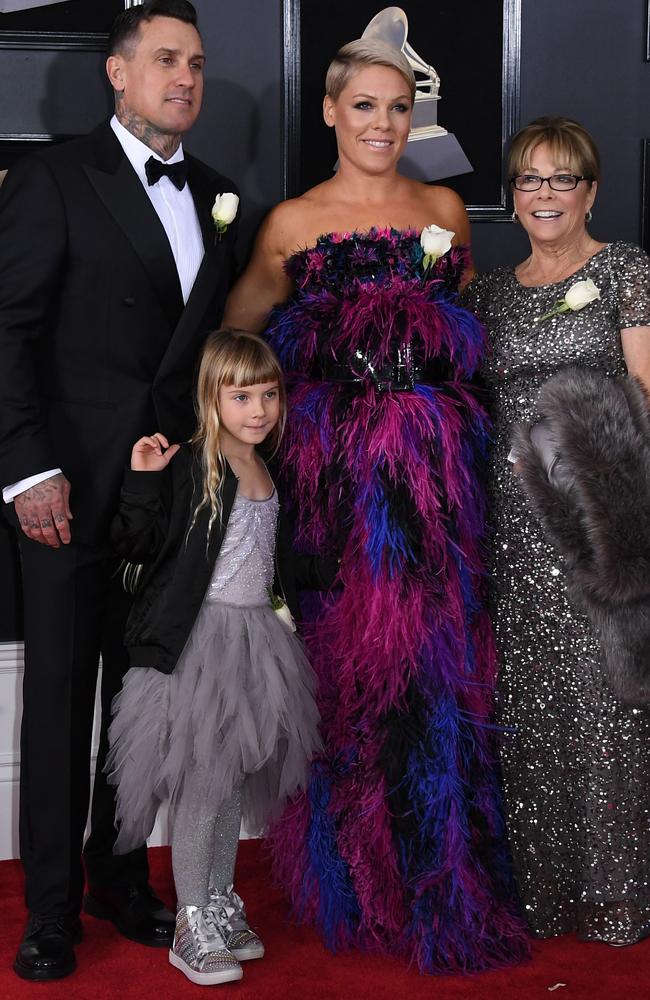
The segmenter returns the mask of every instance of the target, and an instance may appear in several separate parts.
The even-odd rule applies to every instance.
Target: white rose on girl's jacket
[[[272,587],[268,587],[268,593],[270,605],[274,612],[291,631],[296,632],[296,626],[290,610],[285,600],[280,596],[274,593]]]
[[[220,236],[226,231],[227,227],[234,219],[237,213],[239,202],[239,197],[235,194],[230,192],[220,194],[216,198],[211,213],[218,232]]]
[[[290,610],[287,604],[283,602],[282,604],[274,608],[275,613],[282,621],[286,625],[290,628],[292,632],[296,632],[296,625]]]
[[[454,232],[443,229],[434,224],[426,227],[422,230],[420,241],[424,252],[423,265],[425,270],[451,249],[451,242],[455,234]]]
[[[568,290],[565,296],[565,301],[570,311],[577,311],[583,308],[591,302],[600,298],[600,291],[591,278],[575,282]]]

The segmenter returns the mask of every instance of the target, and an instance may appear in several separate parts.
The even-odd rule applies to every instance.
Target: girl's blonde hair
[[[371,65],[380,65],[394,69],[401,74],[407,85],[412,102],[415,98],[416,86],[416,79],[412,68],[405,55],[396,48],[378,40],[370,39],[358,39],[344,45],[336,54],[327,71],[325,87],[326,94],[335,103],[348,82],[359,70]]]
[[[277,381],[280,406],[280,419],[265,440],[272,454],[277,450],[286,422],[286,392],[280,363],[270,346],[259,335],[245,331],[223,328],[209,335],[203,348],[198,375],[195,403],[198,425],[191,442],[200,455],[202,470],[202,496],[193,513],[190,529],[194,526],[198,513],[204,508],[210,508],[208,538],[214,521],[220,519],[222,514],[222,487],[226,472],[226,461],[221,449],[219,391],[224,386],[240,387]]]

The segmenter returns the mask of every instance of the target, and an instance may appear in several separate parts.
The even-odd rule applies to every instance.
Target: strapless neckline
[[[372,227],[366,230],[337,230],[323,233],[319,235],[314,243],[304,247],[298,247],[287,256],[286,261],[314,251],[326,246],[336,246],[347,242],[362,241],[377,242],[382,239],[394,240],[405,239],[420,239],[422,230],[412,227],[401,229],[390,227]]]

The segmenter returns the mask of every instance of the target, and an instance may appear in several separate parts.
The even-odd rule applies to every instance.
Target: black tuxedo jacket
[[[136,438],[159,428],[172,442],[189,438],[193,428],[192,380],[198,352],[207,333],[218,326],[231,276],[235,222],[219,240],[210,212],[217,194],[238,191],[231,181],[189,155],[189,183],[202,229],[205,255],[185,308],[174,259],[162,224],[108,122],[91,134],[35,154],[12,167],[0,191],[0,487],[59,466],[71,483],[72,538],[88,544],[104,540],[118,496],[124,466]]]

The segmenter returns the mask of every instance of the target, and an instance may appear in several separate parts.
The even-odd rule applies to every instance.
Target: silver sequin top
[[[226,532],[214,568],[211,582],[205,600],[211,602],[218,602],[243,607],[269,605],[269,592],[274,576],[276,527],[279,507],[277,494],[275,488],[270,497],[260,501],[249,499],[237,493],[228,522]]]
[[[623,707],[613,696],[601,671],[599,643],[586,618],[568,604],[562,561],[544,537],[507,459],[513,422],[535,419],[539,386],[560,368],[573,363],[596,368],[609,377],[626,373],[620,333],[623,328],[650,325],[650,270],[648,257],[637,247],[617,241],[600,250],[578,272],[560,283],[531,288],[520,285],[512,268],[502,268],[476,278],[465,292],[465,302],[486,322],[493,350],[483,374],[488,385],[495,432],[487,486],[492,523],[491,562],[494,624],[500,659],[497,712],[507,732],[503,740],[502,761],[508,826],[518,882],[526,914],[536,934],[544,936],[577,930],[583,937],[626,943],[650,932],[650,711]],[[538,321],[577,280],[592,278],[601,297],[581,310]]]
[[[620,338],[620,329],[645,325],[650,322],[650,277],[648,256],[637,247],[620,241],[607,245],[593,256],[580,270],[562,282],[530,288],[520,285],[513,268],[502,268],[476,278],[466,293],[467,302],[482,318],[490,332],[491,354],[483,373],[493,392],[497,410],[504,405],[513,421],[533,418],[537,387],[561,367],[574,364],[597,368],[607,375],[620,375],[626,372]],[[590,277],[600,291],[600,298],[576,313],[563,313],[540,323],[539,318],[549,311],[574,283]]]

